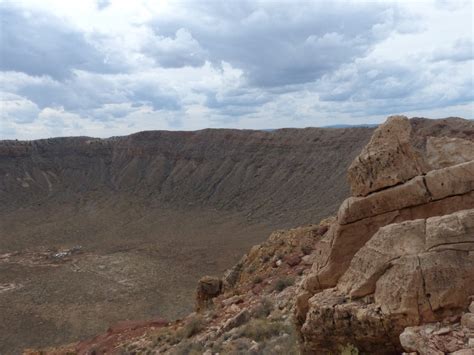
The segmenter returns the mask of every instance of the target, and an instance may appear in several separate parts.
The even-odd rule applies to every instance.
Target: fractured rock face
[[[313,265],[313,277],[308,280],[308,287],[314,291],[335,286],[339,278],[346,270],[355,253],[383,226],[392,223],[453,213],[457,211],[474,207],[474,161],[470,161],[436,170],[432,170],[425,175],[417,176],[400,185],[393,186],[372,193],[364,197],[350,197],[343,202],[338,213],[337,223],[333,224],[327,236],[329,248],[320,259],[324,260]]]
[[[382,191],[376,192],[366,197],[352,197],[345,200],[341,206],[338,213],[338,222],[343,225],[366,218],[401,209],[430,202],[430,195],[426,188],[423,177],[420,176],[410,180],[405,184],[396,186]]]
[[[401,264],[412,256],[416,256],[419,260],[419,266],[424,260],[427,267],[430,263],[426,260],[436,259],[437,265],[443,259],[449,260],[447,254],[442,256],[442,252],[452,252],[459,253],[458,260],[453,260],[438,267],[437,284],[446,281],[440,276],[444,268],[455,267],[459,271],[469,265],[468,261],[474,257],[465,252],[474,250],[474,210],[465,210],[449,215],[417,220],[388,225],[380,229],[353,258],[349,268],[339,282],[338,287],[351,297],[361,297],[375,292],[376,282],[380,282],[381,277],[388,269],[392,273],[396,273],[396,262]],[[439,291],[443,285],[436,285],[435,287]],[[468,294],[463,294],[462,299],[467,299]],[[468,292],[469,285],[462,290]],[[452,280],[445,283],[452,286]],[[426,287],[431,285],[425,280]]]
[[[301,331],[308,350],[336,351],[337,345],[349,341],[362,351],[370,353],[384,348],[390,354],[401,350],[398,337],[405,327],[441,320],[455,315],[468,307],[470,295],[474,294],[474,208],[443,216],[392,224],[380,229],[354,257],[347,272],[342,276],[335,288],[325,290],[309,298],[309,310]]]
[[[327,234],[327,245],[331,245],[321,257],[322,260],[313,264],[313,274],[309,277],[308,282],[312,278],[318,280],[312,283],[311,291],[315,292],[322,289],[335,286],[338,280],[344,273],[347,269],[353,257],[360,248],[382,227],[391,223],[448,214],[461,210],[474,207],[474,190],[464,194],[451,196],[443,199],[387,212],[361,219],[357,221],[343,225],[336,223],[333,225]],[[343,205],[340,209],[348,208]]]
[[[367,196],[369,193],[404,182],[427,171],[427,167],[419,152],[413,147],[410,140],[411,134],[411,126],[409,120],[403,116],[393,116],[388,118],[387,122],[378,128],[374,133],[368,145],[363,149],[361,153],[353,162],[348,171],[348,175],[352,193],[355,196]]]
[[[419,144],[420,137],[416,135],[412,127],[415,123],[402,116],[392,116],[375,131],[369,143],[352,163],[347,174],[353,196],[366,196],[373,192],[404,183],[417,176],[422,175],[432,170],[444,168],[474,160],[474,140],[448,136],[436,137],[427,136],[425,146]],[[470,128],[474,129],[474,123]]]
[[[474,160],[474,142],[469,140],[453,137],[428,137],[427,141],[426,150],[427,161],[431,169],[439,169],[469,161]]]
[[[470,295],[474,294],[474,171],[472,132],[468,130],[464,136],[449,127],[449,122],[436,125],[436,129],[427,132],[436,136],[421,137],[419,123],[397,116],[388,119],[386,123],[377,129],[369,144],[354,161],[348,171],[353,196],[344,201],[339,210],[337,218],[319,244],[319,254],[312,267],[312,272],[306,278],[296,303],[296,320],[301,327],[304,351],[308,353],[338,352],[341,345],[352,344],[362,352],[382,354],[394,354],[403,351],[398,337],[407,327],[459,317],[468,304]],[[440,136],[441,131],[456,136]]]
[[[428,190],[433,200],[437,200],[454,195],[460,195],[474,190],[474,160],[453,166],[429,172],[424,178]]]
[[[470,319],[474,320],[474,314],[469,311],[463,315],[460,322],[450,323],[430,323],[420,326],[406,327],[400,336],[400,342],[404,350],[416,353],[422,355],[442,355],[448,353],[455,355],[470,355],[474,354],[474,323],[469,324],[466,320]]]

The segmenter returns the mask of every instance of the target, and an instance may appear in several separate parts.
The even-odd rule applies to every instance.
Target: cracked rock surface
[[[299,323],[304,353],[339,353],[341,345],[350,344],[363,353],[396,354],[404,351],[399,336],[405,328],[440,322],[451,324],[459,319],[468,306],[470,298],[474,293],[474,162],[473,158],[474,142],[472,137],[423,137],[417,123],[402,116],[394,116],[377,129],[368,145],[353,162],[349,170],[349,180],[353,196],[342,203],[336,220],[319,244],[320,259],[313,263],[312,272],[305,279],[296,304],[296,318]],[[458,346],[450,345],[451,352],[464,349],[467,339]],[[458,152],[451,159],[446,152]]]

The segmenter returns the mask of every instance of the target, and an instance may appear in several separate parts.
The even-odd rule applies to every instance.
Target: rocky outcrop
[[[417,127],[413,127],[414,123],[403,116],[393,116],[388,118],[386,122],[375,131],[369,143],[349,167],[348,176],[353,196],[366,196],[373,192],[404,183],[417,176],[422,175],[431,170],[443,168],[469,161],[474,160],[474,142],[470,139],[466,139],[453,136],[425,136],[424,141],[420,142],[420,137]],[[466,131],[472,134],[472,127]]]
[[[474,142],[470,140],[453,137],[430,137],[427,139],[426,152],[426,158],[427,162],[432,169],[438,169],[462,163],[463,162],[474,160]]]
[[[465,278],[459,277],[465,268],[468,280],[471,272],[474,278],[474,273],[472,269],[473,256],[466,252],[474,249],[474,210],[465,210],[448,215],[393,224],[382,227],[356,254],[352,260],[349,268],[339,281],[338,288],[352,298],[358,298],[372,294],[375,296],[375,301],[384,307],[388,307],[388,301],[396,294],[393,288],[401,286],[395,284],[394,280],[386,279],[401,273],[398,268],[410,263],[410,259],[416,260],[418,270],[423,275],[426,294],[430,295],[428,300],[423,303],[430,303],[430,312],[437,312],[438,308],[442,308],[441,302],[430,289],[434,288],[439,293],[441,289],[453,286],[452,282],[459,281],[464,282]],[[456,304],[461,307],[469,295],[474,292],[474,285],[467,285],[442,296],[442,302],[449,304]],[[441,265],[435,270],[438,278],[431,277],[428,272],[430,266],[437,265],[434,261]],[[401,296],[398,292],[397,309],[404,300],[413,297],[409,296]],[[458,254],[454,260],[449,256],[454,253]],[[445,278],[454,280],[447,284]],[[431,313],[427,318],[435,318]],[[390,286],[386,291],[383,286]],[[430,283],[430,277],[435,284]],[[441,278],[443,272],[447,273]]]
[[[444,324],[439,322],[426,324],[421,326],[407,327],[400,336],[400,342],[405,351],[412,353],[423,355],[442,355],[448,353],[455,355],[472,355],[474,352],[474,302],[472,302],[468,311],[462,317],[460,321],[453,323]]]
[[[379,353],[384,347],[389,354],[401,350],[398,340],[399,334],[408,326],[443,320],[457,315],[463,310],[467,308],[470,295],[474,294],[474,209],[443,216],[391,224],[380,229],[354,256],[348,269],[338,282],[337,287],[322,291],[309,299],[309,309],[302,331],[305,336],[308,351],[334,348],[349,341],[363,351]]]
[[[416,177],[404,184],[374,193],[364,198],[352,197],[346,200],[342,205],[338,214],[338,222],[333,225],[327,235],[327,243],[332,246],[322,257],[322,261],[314,266],[314,275],[307,280],[308,289],[314,292],[320,289],[335,286],[340,276],[346,271],[353,256],[380,228],[388,224],[409,220],[447,214],[474,206],[474,161],[431,172],[424,176]]]
[[[205,276],[199,280],[197,289],[196,294],[196,303],[195,307],[196,311],[200,311],[207,308],[212,302],[212,299],[218,296],[222,291],[222,280],[216,277],[209,276]]]
[[[401,116],[388,118],[386,123],[377,129],[368,145],[354,161],[349,170],[349,179],[353,195],[341,204],[336,220],[317,247],[321,256],[313,265],[312,272],[305,280],[296,304],[296,318],[300,325],[304,351],[311,353],[337,352],[341,344],[352,344],[363,352],[392,354],[402,351],[399,336],[406,327],[448,319],[458,316],[467,307],[469,296],[474,294],[474,180],[474,142],[468,137],[426,137],[422,139],[414,133],[413,122]],[[451,157],[442,150],[442,142],[448,145],[447,151],[456,152],[456,157]]]
[[[335,286],[339,278],[346,270],[353,256],[380,228],[388,224],[409,220],[447,214],[474,206],[474,161],[467,161],[440,169],[432,170],[421,151],[414,144],[410,145],[411,128],[409,119],[398,116],[387,119],[387,123],[379,127],[368,145],[354,161],[349,170],[349,180],[353,191],[366,191],[362,195],[371,191],[368,181],[372,180],[372,186],[377,186],[376,191],[366,196],[353,196],[345,200],[339,209],[337,222],[331,228],[327,236],[327,244],[331,246],[322,256],[322,260],[314,266],[314,274],[307,281],[307,289],[311,292]],[[411,161],[396,168],[398,178],[388,181],[385,176],[392,176],[390,163],[395,153],[399,155],[396,161]],[[461,150],[469,145],[462,139],[458,139],[463,142],[457,147]],[[467,152],[462,156],[469,157],[471,153]],[[462,160],[461,155],[456,159]],[[414,177],[415,173],[422,174]]]
[[[393,116],[388,119],[386,123],[375,131],[368,145],[363,149],[361,153],[353,162],[349,169],[348,175],[351,185],[351,191],[354,196],[366,196],[370,193],[384,188],[402,183],[426,171],[427,167],[420,153],[413,146],[410,141],[412,131],[410,123],[406,117],[400,116]]]

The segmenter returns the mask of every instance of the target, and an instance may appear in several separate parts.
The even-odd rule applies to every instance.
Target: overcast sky
[[[473,6],[471,0],[421,1],[286,1],[228,0],[224,1],[90,0],[73,1],[57,0],[0,1],[0,139],[31,139],[58,136],[83,135],[105,137],[152,129],[185,130],[219,127],[259,129],[369,123],[380,123],[390,114],[422,115],[428,117],[459,116],[469,118],[474,117],[473,50]]]

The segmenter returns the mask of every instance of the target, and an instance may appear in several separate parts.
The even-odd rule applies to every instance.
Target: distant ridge
[[[379,126],[379,124],[353,124],[355,125],[347,124],[335,124],[333,125],[322,126],[314,127],[305,127],[308,128],[375,128]],[[259,131],[268,132],[273,132],[278,130],[282,128],[274,128],[272,129],[259,129]],[[294,129],[298,129],[300,128],[296,128]]]
[[[375,128],[379,126],[379,124],[357,124],[353,125],[349,124],[334,124],[336,125],[332,125],[322,126],[322,128]]]

